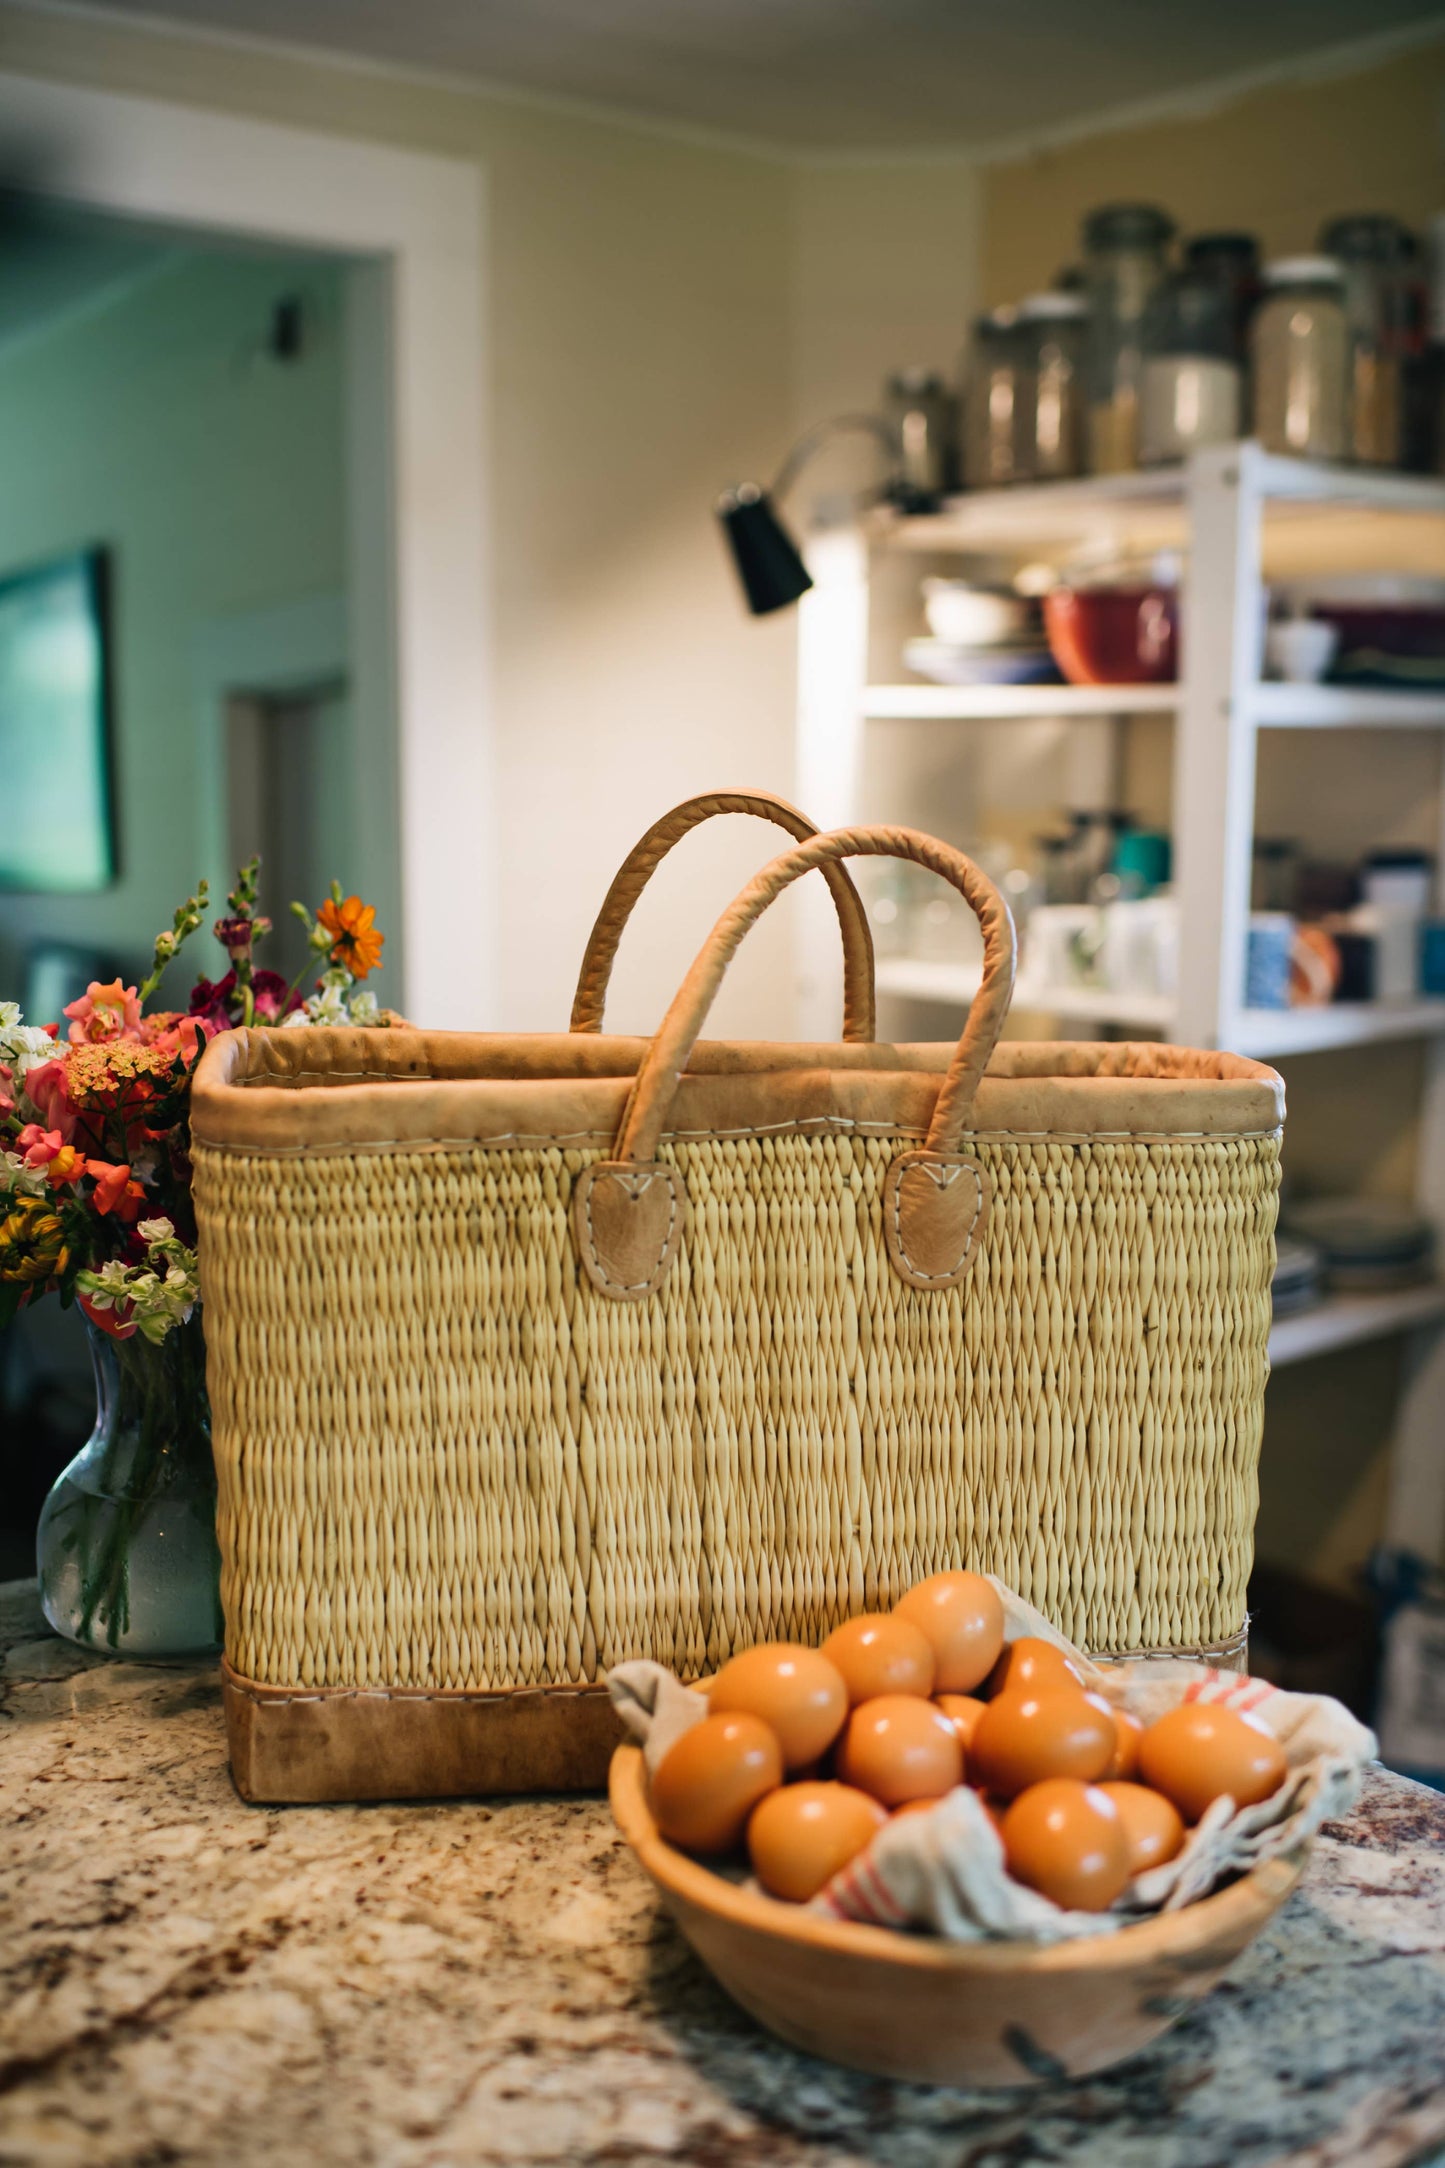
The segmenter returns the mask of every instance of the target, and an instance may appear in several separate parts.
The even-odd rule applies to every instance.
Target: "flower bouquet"
[[[207,1038],[233,1026],[337,1023],[385,1028],[403,1021],[357,985],[380,965],[383,942],[371,908],[335,887],[315,915],[295,903],[318,975],[310,992],[255,964],[255,947],[273,929],[255,910],[259,860],[243,868],[214,931],[230,966],[219,980],[198,979],[184,1011],[149,1007],[167,969],[207,915],[205,883],[155,941],[152,969],[140,987],[94,982],[64,1012],[67,1025],[26,1026],[15,1003],[0,1002],[0,1327],[47,1292],[79,1305],[90,1330],[99,1404],[93,1437],[56,1482],[41,1516],[38,1548],[42,1603],[55,1630],[90,1646],[153,1656],[215,1647],[221,1638],[214,1501],[189,1150],[189,1092]]]

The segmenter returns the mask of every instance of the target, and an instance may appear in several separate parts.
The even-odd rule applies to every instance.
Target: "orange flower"
[[[363,904],[359,896],[350,896],[338,905],[329,899],[320,906],[318,921],[332,938],[331,955],[333,961],[345,967],[357,979],[364,978],[379,965],[385,937],[375,929],[375,909]]]
[[[123,1221],[136,1215],[126,1209],[131,1188],[139,1186],[132,1183],[129,1165],[108,1163],[90,1158],[87,1162],[87,1171],[96,1183],[93,1200],[99,1214],[106,1217],[115,1210]]]

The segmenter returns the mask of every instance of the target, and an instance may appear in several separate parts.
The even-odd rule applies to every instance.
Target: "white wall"
[[[41,934],[97,946],[137,968],[148,968],[152,939],[204,870],[200,849],[204,754],[198,737],[197,648],[207,629],[240,613],[342,592],[345,582],[345,478],[342,455],[341,274],[327,264],[180,253],[97,310],[64,318],[0,345],[0,576],[85,545],[107,544],[111,557],[120,880],[100,896],[0,896],[0,991],[16,990],[20,950]],[[307,298],[311,342],[303,359],[285,368],[256,354],[276,299],[299,290]],[[199,936],[186,958],[214,977],[224,966],[219,949]],[[367,868],[338,862],[336,876],[363,885]],[[344,801],[349,779],[339,773],[333,787]]]

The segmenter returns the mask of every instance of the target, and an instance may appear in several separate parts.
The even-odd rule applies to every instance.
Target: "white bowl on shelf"
[[[973,585],[964,581],[930,578],[923,582],[925,613],[931,632],[940,641],[962,646],[991,647],[1020,641],[1034,627],[1036,614],[1028,600],[1010,592]]]
[[[1339,632],[1334,625],[1316,620],[1296,619],[1276,622],[1268,626],[1266,634],[1266,662],[1273,676],[1290,683],[1315,684],[1322,681],[1333,660],[1339,644]]]

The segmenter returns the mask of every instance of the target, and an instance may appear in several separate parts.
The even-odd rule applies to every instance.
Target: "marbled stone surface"
[[[1160,2044],[1115,2073],[1026,2095],[915,2089],[837,2071],[777,2046],[722,1996],[676,1936],[598,1801],[264,1809],[243,1806],[228,1781],[218,1685],[211,1671],[93,1661],[46,1634],[28,1586],[0,1592],[0,2163],[63,2168],[172,2163],[421,2168],[683,2162],[705,2167],[1015,2168],[1028,2162],[1124,2168],[1388,2168],[1445,2159],[1445,1798],[1376,1772],[1359,1810],[1321,1841],[1301,1889],[1227,1982]]]

